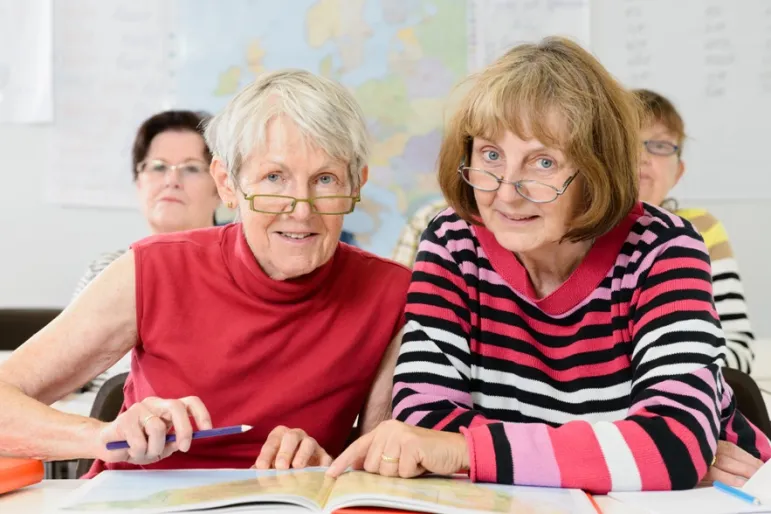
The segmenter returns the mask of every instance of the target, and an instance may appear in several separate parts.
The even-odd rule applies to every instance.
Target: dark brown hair
[[[466,80],[467,89],[445,131],[439,158],[439,182],[446,200],[462,218],[473,224],[479,213],[472,188],[464,182],[457,169],[466,156],[468,139],[476,136],[496,140],[504,131],[510,131],[524,139],[535,138],[543,143],[560,149],[580,172],[577,178],[583,189],[581,204],[564,238],[571,241],[587,240],[608,232],[628,214],[637,202],[638,189],[639,117],[641,110],[633,95],[616,81],[590,53],[568,39],[553,37],[536,44],[525,44],[514,47],[490,66]]]
[[[170,110],[156,114],[145,120],[139,128],[135,137],[132,150],[132,167],[133,181],[138,178],[138,166],[146,157],[153,140],[157,135],[169,131],[190,131],[201,135],[204,147],[204,156],[207,163],[211,161],[212,155],[203,137],[204,126],[210,117],[208,113],[202,111]]]
[[[650,90],[644,89],[637,89],[632,91],[642,104],[644,112],[642,123],[646,125],[658,122],[662,124],[675,138],[678,146],[677,155],[681,156],[686,135],[684,127],[684,122],[681,116],[670,100],[660,94]]]

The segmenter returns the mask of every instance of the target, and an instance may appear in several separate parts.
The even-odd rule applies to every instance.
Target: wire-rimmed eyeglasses
[[[645,140],[643,144],[647,152],[654,155],[663,156],[670,156],[678,152],[679,146],[668,141],[660,140]]]
[[[490,172],[483,169],[465,166],[463,161],[458,169],[458,172],[466,183],[475,189],[486,192],[493,192],[498,190],[503,183],[513,185],[518,194],[524,198],[534,203],[549,203],[555,201],[559,196],[563,195],[578,173],[578,171],[566,179],[561,188],[533,180],[508,181]]]
[[[351,195],[321,196],[310,198],[298,198],[290,196],[282,195],[256,194],[250,195],[243,193],[244,197],[249,203],[251,210],[258,213],[275,214],[280,214],[293,213],[298,203],[308,203],[313,213],[324,215],[337,215],[348,214],[353,212],[356,203],[361,200],[360,195]]]

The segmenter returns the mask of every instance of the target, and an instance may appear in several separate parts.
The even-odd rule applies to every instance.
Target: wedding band
[[[151,414],[147,416],[140,422],[141,428],[143,428],[144,429],[147,423],[151,418],[156,417],[158,417],[154,414]]]
[[[709,466],[711,467],[715,465],[717,459],[717,455],[714,455],[712,461],[711,465]]]
[[[381,457],[382,461],[390,463],[397,463],[399,462],[399,458],[393,457],[388,456],[384,454],[382,454]]]

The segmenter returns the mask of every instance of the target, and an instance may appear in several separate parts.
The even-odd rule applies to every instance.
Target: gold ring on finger
[[[396,457],[391,457],[384,454],[381,455],[381,460],[388,463],[398,463],[400,458]]]
[[[149,421],[151,419],[154,417],[158,417],[154,414],[150,414],[144,418],[140,423],[141,427],[144,429],[146,425]]]

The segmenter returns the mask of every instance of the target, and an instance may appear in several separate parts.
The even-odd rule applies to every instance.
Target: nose
[[[176,188],[180,188],[182,183],[181,170],[176,167],[171,167],[167,169],[164,175],[165,185],[168,187]]]
[[[306,220],[311,217],[314,213],[309,202],[305,201],[298,201],[293,212],[289,213],[289,216],[297,220]]]
[[[639,155],[639,161],[640,165],[649,165],[651,161],[650,160],[650,154],[647,150],[643,144],[642,146]]]

